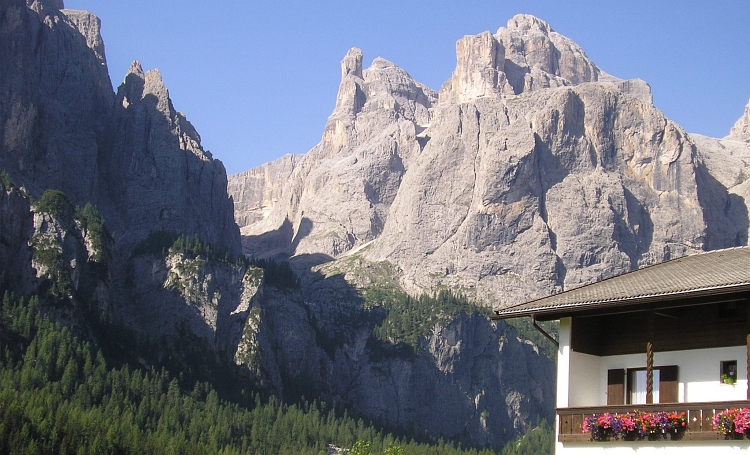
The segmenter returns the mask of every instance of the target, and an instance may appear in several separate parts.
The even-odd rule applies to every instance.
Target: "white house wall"
[[[559,323],[558,334],[558,351],[557,374],[557,395],[556,400],[558,408],[569,407],[569,381],[571,374],[570,344],[571,340],[571,318],[561,318]]]
[[[679,365],[678,378],[680,384],[679,397],[681,402],[720,401],[741,400],[747,399],[747,346],[737,346],[735,347],[717,348],[688,351],[655,352],[654,357],[655,365]],[[738,378],[736,385],[720,384],[720,361],[737,360]]]
[[[679,393],[678,398],[679,402],[697,402],[743,400],[747,399],[747,346],[729,347],[682,351],[654,352],[654,366],[678,365],[678,370]],[[607,370],[619,368],[634,368],[645,367],[646,361],[646,354],[641,354],[599,357],[600,363],[598,375],[599,386],[594,393],[598,393],[597,405],[605,405],[607,401],[606,393],[607,389]],[[720,380],[720,361],[736,360],[738,369],[738,382],[734,385],[722,384]],[[577,387],[578,381],[571,378],[571,387]],[[575,404],[571,402],[570,406],[590,406],[594,404]],[[573,353],[571,357],[587,356],[585,354]],[[571,397],[579,394],[571,391]],[[587,394],[586,399],[591,401]],[[576,371],[571,366],[571,371]]]
[[[606,369],[604,369],[604,384],[601,383],[602,357],[575,352],[570,352],[570,370],[571,374],[569,382],[569,407],[594,406],[601,406],[606,403],[606,394],[607,386]],[[602,403],[602,396],[605,398]]]

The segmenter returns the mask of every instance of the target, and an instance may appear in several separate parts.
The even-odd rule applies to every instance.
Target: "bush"
[[[45,191],[45,192],[35,206],[36,211],[42,213],[47,213],[61,221],[69,223],[73,218],[75,211],[74,207],[66,195],[62,191],[53,189]]]
[[[89,238],[93,251],[91,259],[100,263],[105,263],[104,258],[105,240],[110,238],[103,219],[99,213],[97,207],[90,203],[88,203],[82,208],[77,207],[75,217],[79,222],[84,235]]]
[[[2,185],[5,190],[6,190],[10,189],[15,187],[14,186],[7,171],[3,170],[0,170],[0,185]]]
[[[164,259],[169,254],[186,254],[184,255],[195,257],[202,256],[210,260],[230,262],[233,258],[226,249],[219,248],[201,240],[197,234],[190,236],[178,233],[166,231],[157,231],[152,233],[135,247],[131,255],[132,258],[146,255],[150,255],[155,257]],[[245,258],[237,258],[238,261],[243,261]]]

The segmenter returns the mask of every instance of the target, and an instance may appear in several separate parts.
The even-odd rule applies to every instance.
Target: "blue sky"
[[[494,32],[516,13],[530,13],[547,21],[554,30],[575,40],[601,69],[620,78],[642,78],[651,85],[656,106],[688,131],[723,138],[750,100],[750,0],[708,2],[693,0],[671,1],[497,1],[409,1],[405,0],[291,1],[226,0],[218,2],[186,0],[65,0],[66,8],[90,10],[101,18],[110,75],[116,89],[133,59],[141,61],[145,70],[159,68],[176,108],[185,113],[201,135],[203,146],[225,163],[228,173],[238,173],[288,153],[305,153],[319,141],[327,118],[333,109],[340,77],[340,62],[349,47],[362,48],[366,67],[378,55],[393,62],[436,91],[450,76],[455,66],[455,42],[465,35],[474,35],[486,30]]]

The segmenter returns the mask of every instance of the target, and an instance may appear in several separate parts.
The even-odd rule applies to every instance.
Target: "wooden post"
[[[653,357],[653,346],[651,342],[652,341],[648,341],[646,346],[647,356],[646,373],[647,371],[647,387],[646,404],[652,404],[653,402]]]
[[[648,340],[646,346],[646,357],[647,355],[646,370],[647,377],[646,404],[653,404],[653,389],[654,391],[653,377],[654,359],[653,346],[655,317],[653,311],[649,312],[647,317],[648,333]]]

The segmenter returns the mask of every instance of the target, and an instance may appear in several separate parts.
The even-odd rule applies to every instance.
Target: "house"
[[[750,356],[750,247],[740,247],[697,254],[647,267],[589,285],[496,311],[495,320],[529,316],[538,329],[537,321],[559,320],[557,371],[556,455],[599,453],[606,447],[606,453],[674,454],[739,453],[750,453],[749,436],[734,432],[727,436],[713,427],[717,413],[727,422],[727,410],[750,408],[749,362]],[[661,411],[684,417],[680,427],[643,435],[624,431],[616,438],[612,422],[631,425],[628,414],[636,410],[651,418]],[[595,429],[598,440],[591,440]]]

